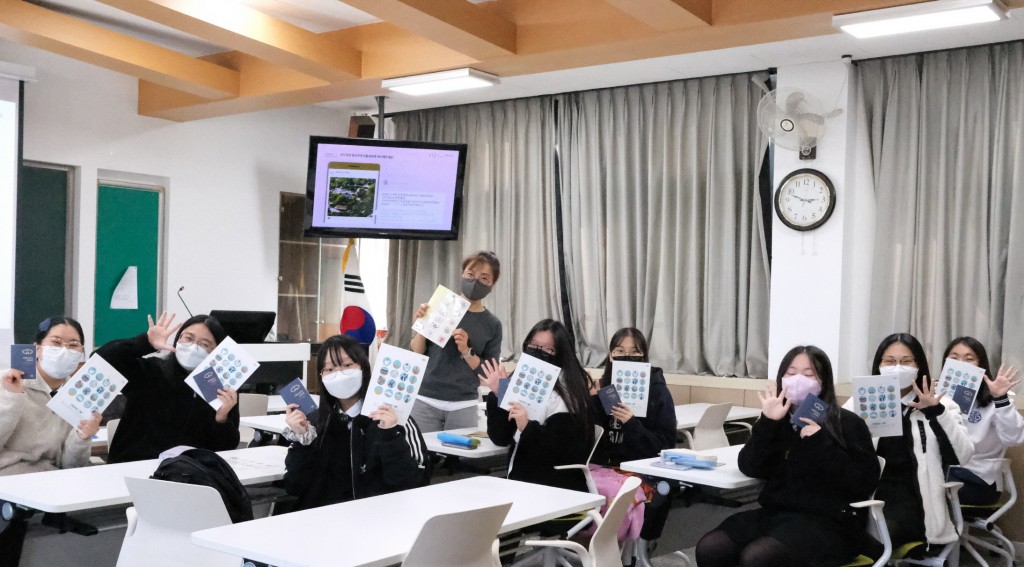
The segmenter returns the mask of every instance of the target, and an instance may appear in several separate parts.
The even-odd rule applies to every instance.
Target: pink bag
[[[644,518],[646,496],[642,485],[636,491],[622,524],[618,529],[617,536],[620,544],[627,540],[639,540]],[[606,504],[602,506],[600,511],[603,516],[606,512],[608,506],[618,493],[627,477],[611,468],[590,464],[589,469],[598,493],[606,497]],[[596,526],[591,525],[584,533],[589,535],[596,531]]]

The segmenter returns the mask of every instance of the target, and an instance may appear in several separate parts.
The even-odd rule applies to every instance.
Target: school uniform
[[[957,479],[967,481],[960,492],[961,503],[966,504],[988,505],[997,501],[1000,493],[997,487],[1001,482],[1002,472],[999,460],[1003,458],[1008,447],[1024,444],[1024,419],[1007,395],[994,399],[987,405],[983,407],[976,406],[967,416],[965,425],[975,449],[973,457],[962,467],[971,473]]]
[[[635,416],[624,424],[605,412],[598,395],[590,398],[590,407],[594,423],[602,425],[605,431],[591,459],[592,464],[616,467],[622,462],[658,456],[661,450],[675,448],[677,435],[675,409],[662,369],[652,366],[646,418]]]

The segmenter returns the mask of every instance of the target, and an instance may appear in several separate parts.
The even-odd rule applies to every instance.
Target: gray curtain
[[[770,279],[758,187],[758,174],[767,143],[756,126],[756,107],[763,92],[750,80],[767,76],[742,74],[566,94],[560,96],[558,135],[568,293],[581,357],[588,366],[596,365],[605,357],[610,336],[620,327],[635,326],[649,337],[652,361],[668,371],[733,376],[766,376]]]
[[[542,318],[561,319],[554,196],[552,105],[550,98],[541,97],[404,113],[395,116],[396,139],[468,143],[468,150],[461,229],[459,241],[393,241],[390,246],[389,269],[388,342],[407,348],[411,335],[412,315],[417,305],[427,301],[439,283],[457,291],[461,276],[461,259],[480,249],[495,251],[502,262],[501,277],[485,304],[503,323],[503,354],[517,353],[528,330]]]
[[[877,208],[870,328],[874,342],[895,331],[910,331],[924,343],[935,373],[943,362],[938,358],[948,341],[957,335],[973,335],[985,344],[995,367],[1001,359],[1020,364],[1024,351],[1024,204],[1024,43],[1005,44],[859,62],[858,70],[870,135]]]

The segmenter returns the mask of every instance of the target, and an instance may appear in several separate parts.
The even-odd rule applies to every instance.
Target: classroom
[[[581,471],[549,467],[584,465],[642,420],[601,407],[615,361],[662,377],[671,439],[642,457],[666,459],[687,448],[718,461],[722,483],[701,482],[708,470],[630,470],[640,456],[608,457],[616,488],[643,477],[648,507],[627,517],[651,522],[659,479],[672,487],[655,537],[618,537],[624,565],[706,565],[816,564],[785,546],[762,555],[781,562],[715,558],[713,535],[736,537],[738,518],[763,508],[780,480],[755,475],[750,461],[784,397],[802,388],[831,402],[808,431],[787,431],[786,444],[827,436],[852,455],[842,436],[870,427],[865,501],[890,493],[898,475],[916,489],[912,523],[891,505],[881,508],[893,537],[863,564],[908,564],[898,545],[913,541],[948,565],[1012,564],[1024,539],[1024,506],[1001,506],[1024,484],[1024,425],[1015,374],[1024,361],[1024,0],[437,0],[237,0],[209,3],[180,0],[0,0],[0,369],[17,368],[14,345],[35,344],[40,372],[53,378],[47,355],[71,340],[84,361],[95,351],[131,384],[150,370],[192,379],[134,396],[149,403],[181,395],[158,413],[129,400],[114,438],[85,450],[83,431],[106,436],[109,417],[83,427],[44,406],[74,378],[31,382],[5,373],[0,405],[15,428],[15,397],[35,388],[58,443],[42,472],[5,473],[7,444],[29,436],[0,422],[0,498],[28,528],[20,561],[5,563],[7,518],[0,520],[0,566],[69,561],[80,537],[44,523],[64,516],[102,526],[87,542],[89,564],[132,565],[124,517],[137,489],[121,477],[150,477],[162,450],[188,444],[219,451],[249,492],[259,532],[211,523],[206,547],[188,531],[179,545],[231,564],[395,564],[432,565],[410,549],[427,520],[460,510],[443,491],[458,483],[487,497],[507,490],[512,507],[483,542],[502,534],[502,564],[511,564],[509,533],[565,541],[565,534],[529,531],[568,513],[604,515]],[[413,227],[381,232],[331,219],[331,171],[365,160],[329,158],[337,152],[452,152],[454,197],[441,210],[419,201],[394,216]],[[359,515],[378,501],[408,509],[386,554],[250,549],[256,533],[289,534],[291,513],[308,525],[362,533],[360,523],[328,514],[335,505]],[[368,459],[401,445],[409,474],[358,480],[341,496],[318,475],[295,480],[319,434],[344,425],[365,435]],[[203,392],[199,361],[229,336],[268,378],[269,405],[250,416],[235,388]],[[59,473],[110,485],[112,504],[31,505],[16,478]],[[506,404],[525,356],[553,366],[560,410],[547,416]],[[371,412],[361,399],[391,385],[382,360],[394,361],[393,379],[423,365],[423,399],[405,409]],[[938,485],[978,480],[998,494],[998,522],[981,521],[964,491],[966,518],[941,512],[961,489]],[[890,436],[879,436],[868,414],[867,377],[899,382]],[[426,321],[439,285],[468,317],[436,341],[412,321]],[[479,79],[486,87],[415,96],[396,89],[447,72]],[[983,369],[976,386],[931,393],[929,379],[959,368],[947,358]],[[412,166],[399,177],[380,168],[344,175],[398,187],[441,180]],[[305,393],[338,411],[295,412],[279,394],[297,376]],[[725,447],[702,444],[704,410],[723,404]],[[535,424],[549,434],[571,415],[554,448],[535,453],[525,441]],[[571,510],[525,510],[513,495],[526,499],[573,502]],[[363,368],[359,403],[350,407],[345,373]],[[173,444],[152,443],[144,428],[176,424]],[[549,551],[516,564],[539,565],[559,553],[577,565],[585,551]],[[879,508],[842,509],[871,531]],[[857,27],[888,19],[894,27],[865,38]],[[931,475],[924,464],[935,436],[942,450]],[[949,21],[914,31],[912,17],[934,21],[945,11]],[[1021,430],[968,439],[1004,422]],[[923,522],[919,538],[902,539],[901,526]],[[268,485],[289,496],[280,505],[260,491]],[[87,460],[60,465],[72,445]],[[445,230],[416,232],[437,215]],[[322,487],[326,501],[294,490]],[[966,462],[984,458],[984,475]],[[215,312],[213,324],[191,316]]]

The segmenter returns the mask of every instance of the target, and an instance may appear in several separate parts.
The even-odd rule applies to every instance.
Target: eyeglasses
[[[360,364],[356,362],[348,362],[350,363],[339,365],[341,366],[335,366],[328,362],[320,373],[322,377],[326,376],[334,372],[351,369],[360,368]]]
[[[898,360],[892,357],[881,358],[880,366],[893,366],[897,365],[906,366],[916,366],[916,360],[913,358],[904,358]]]
[[[542,345],[532,342],[527,345],[527,349],[534,349],[539,350],[547,354],[552,356],[556,355],[556,351],[552,346]]]
[[[642,352],[635,348],[629,350],[619,347],[615,347],[617,348],[612,349],[611,354],[613,357],[628,356],[643,356]]]
[[[72,350],[80,351],[84,350],[82,342],[78,340],[74,339],[66,341],[57,336],[51,336],[44,339],[43,343],[48,346],[52,346],[60,348],[65,347]]]
[[[217,345],[206,339],[201,339],[190,333],[183,333],[179,338],[179,343],[188,344],[195,344],[206,351],[211,352]]]
[[[464,271],[463,276],[465,278],[471,279],[475,279],[484,285],[489,286],[493,284],[493,278],[488,274],[480,274],[478,277],[472,269],[468,269]]]

